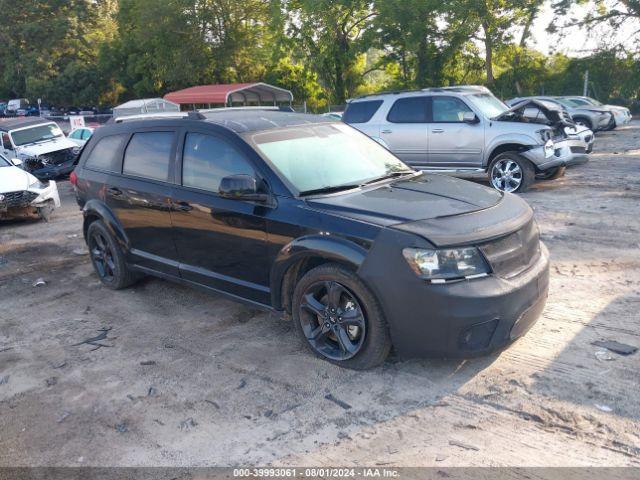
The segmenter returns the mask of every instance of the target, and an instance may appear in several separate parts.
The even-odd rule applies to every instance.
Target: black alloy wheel
[[[342,361],[352,358],[362,349],[367,333],[367,324],[364,312],[356,296],[346,287],[336,281],[329,280],[313,283],[305,291],[299,306],[299,315],[301,327],[310,345],[318,354],[331,360]]]
[[[103,284],[109,288],[116,290],[124,288],[131,285],[141,278],[141,274],[131,270],[127,265],[124,254],[115,239],[102,221],[94,221],[88,227],[86,236],[90,257],[95,270]]]
[[[92,231],[88,241],[91,258],[97,273],[102,281],[108,283],[112,283],[117,275],[117,268],[112,250],[108,240],[105,237],[104,233],[97,229]]]

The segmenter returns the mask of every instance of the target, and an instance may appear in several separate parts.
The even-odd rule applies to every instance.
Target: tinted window
[[[426,97],[408,97],[396,100],[391,109],[387,117],[388,121],[396,123],[426,123]]]
[[[352,103],[348,105],[343,117],[343,121],[347,123],[364,123],[369,121],[383,102],[380,99],[375,101],[367,101]]]
[[[432,108],[433,122],[449,123],[454,122],[463,122],[463,117],[465,112],[471,112],[471,110],[464,102],[457,98],[453,97],[432,97]]]
[[[130,175],[168,182],[171,151],[174,136],[174,132],[145,132],[134,134],[126,150],[124,160],[123,173]]]
[[[227,142],[217,137],[198,133],[188,133],[185,140],[183,155],[183,185],[190,187],[217,192],[222,178],[226,176],[241,174],[254,175],[254,170],[242,154],[233,146]]]
[[[92,132],[91,131],[87,129],[83,129],[81,137],[82,140],[88,140],[91,136]]]
[[[78,139],[82,138],[81,137],[82,131],[80,130],[75,130],[69,134],[69,138]]]
[[[122,152],[122,148],[128,136],[123,134],[104,137],[99,140],[91,151],[85,163],[85,167],[114,172],[120,172],[120,161]]]

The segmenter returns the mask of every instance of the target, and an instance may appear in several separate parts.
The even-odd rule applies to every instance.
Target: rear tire
[[[292,311],[295,328],[303,342],[312,353],[321,358],[342,367],[358,370],[366,370],[382,364],[390,353],[391,341],[382,309],[374,295],[356,274],[337,264],[325,264],[311,270],[302,277],[296,286],[293,294]]]
[[[133,271],[127,266],[124,255],[118,244],[110,232],[102,221],[97,220],[89,225],[86,238],[93,267],[102,283],[109,288],[116,290],[122,289],[127,287],[139,280],[140,275]]]
[[[566,166],[560,166],[553,168],[549,169],[543,172],[538,173],[535,178],[539,180],[554,180],[560,178],[564,176],[566,171]]]
[[[531,162],[517,152],[505,152],[496,156],[489,165],[488,172],[488,178],[491,186],[500,191],[515,193],[520,193],[526,191],[535,181],[535,170]]]

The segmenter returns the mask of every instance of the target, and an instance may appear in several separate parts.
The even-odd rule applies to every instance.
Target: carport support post
[[[589,76],[589,72],[588,68],[585,72],[584,76],[583,95],[584,96],[586,97],[588,94],[588,88]]]

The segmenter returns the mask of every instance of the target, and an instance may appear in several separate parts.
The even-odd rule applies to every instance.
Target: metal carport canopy
[[[235,102],[240,102],[245,103],[252,102],[265,103],[290,102],[294,99],[291,91],[261,82],[255,83],[216,84],[208,85],[196,86],[165,94],[164,99],[180,104],[218,104],[229,105]]]

